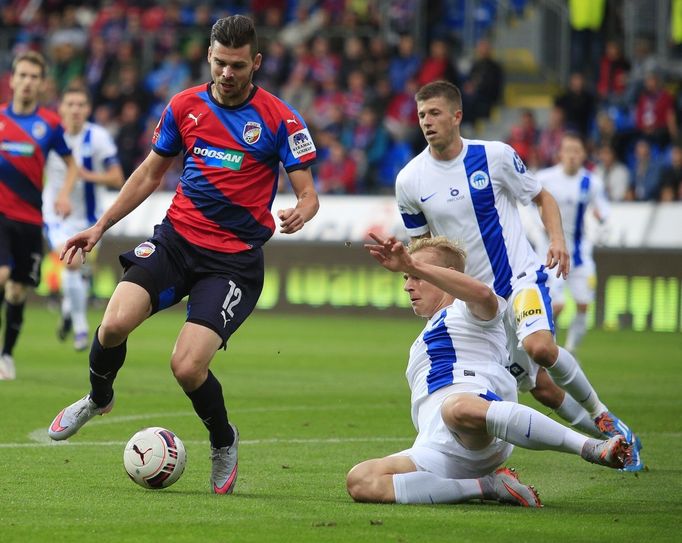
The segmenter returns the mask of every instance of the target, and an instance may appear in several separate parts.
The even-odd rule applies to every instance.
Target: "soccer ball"
[[[186,462],[186,452],[182,441],[170,430],[159,427],[149,427],[141,430],[132,436],[125,447],[123,455],[124,466],[131,479],[142,487],[156,489],[168,487],[177,481],[183,473]]]

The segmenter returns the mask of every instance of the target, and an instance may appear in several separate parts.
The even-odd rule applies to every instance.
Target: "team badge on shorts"
[[[471,186],[475,189],[480,190],[484,189],[488,186],[489,182],[489,176],[485,171],[479,170],[472,173],[469,178],[469,182]]]
[[[152,255],[155,251],[156,247],[152,242],[146,241],[137,246],[134,250],[135,257],[143,258],[147,258]]]
[[[243,131],[243,138],[246,143],[251,144],[255,144],[260,138],[262,132],[262,128],[260,123],[252,121],[248,121],[244,126]]]

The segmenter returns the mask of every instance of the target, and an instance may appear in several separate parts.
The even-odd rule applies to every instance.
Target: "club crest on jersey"
[[[46,135],[47,131],[47,127],[45,123],[41,121],[37,121],[32,125],[31,132],[32,136],[36,139],[42,139]]]
[[[472,173],[469,178],[469,182],[471,186],[475,189],[480,190],[485,189],[489,184],[490,180],[488,175],[485,171],[479,170]]]
[[[307,127],[294,133],[289,135],[288,140],[289,146],[294,157],[299,158],[302,156],[315,151],[315,147]]]
[[[517,152],[513,152],[513,160],[514,166],[516,170],[519,174],[522,174],[526,172],[526,167],[523,161],[520,157]]]
[[[147,258],[152,255],[155,251],[156,247],[152,242],[146,241],[137,246],[134,250],[135,257],[143,258]]]
[[[253,121],[249,121],[244,125],[243,132],[243,138],[245,142],[251,145],[257,142],[260,138],[262,131],[262,127],[260,123]]]

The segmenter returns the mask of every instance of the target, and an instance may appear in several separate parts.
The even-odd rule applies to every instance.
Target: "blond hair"
[[[466,252],[460,244],[443,236],[421,238],[412,240],[407,248],[409,254],[413,254],[420,251],[426,250],[430,250],[438,255],[440,263],[443,267],[453,268],[460,272],[464,272],[466,257]]]

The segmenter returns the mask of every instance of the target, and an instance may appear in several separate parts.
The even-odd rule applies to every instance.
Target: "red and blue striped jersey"
[[[221,105],[212,97],[210,83],[188,89],[174,96],[167,106],[154,132],[152,144],[153,151],[163,156],[173,156],[183,152],[183,172],[166,218],[180,235],[195,245],[224,253],[235,253],[263,245],[274,234],[275,222],[270,210],[276,193],[280,161],[287,172],[309,167],[316,159],[316,149],[303,119],[292,107],[261,88],[255,87],[244,103],[233,107]]]
[[[64,139],[64,133],[58,114],[43,107],[38,107],[32,114],[20,115],[14,113],[10,104],[0,105],[0,214],[11,220],[38,225],[42,225],[42,195],[44,168],[48,152],[52,149],[62,156],[72,155]]]

